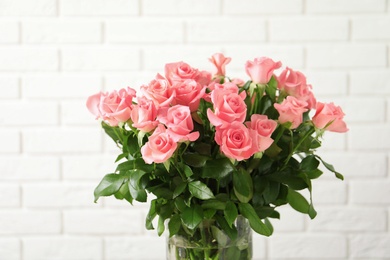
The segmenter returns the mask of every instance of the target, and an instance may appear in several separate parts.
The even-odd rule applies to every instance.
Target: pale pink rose
[[[138,100],[138,104],[134,106],[132,111],[131,114],[131,120],[133,121],[133,125],[132,126],[138,129],[143,132],[149,132],[156,128],[158,124],[156,120],[157,114],[157,109],[152,100],[150,100],[145,97],[140,97],[136,100]]]
[[[212,56],[209,60],[213,65],[214,65],[215,69],[213,73],[216,76],[225,76],[225,67],[229,62],[230,64],[231,59],[230,57],[226,57],[221,53],[217,53],[213,55]]]
[[[333,103],[325,103],[317,102],[316,112],[312,120],[315,127],[319,129],[323,129],[334,132],[341,132],[339,133],[347,132],[348,130],[347,126],[343,119],[345,115],[342,110],[341,107],[337,106]]]
[[[166,110],[164,114],[158,116],[158,120],[162,123],[167,127],[167,132],[173,139],[176,142],[194,141],[199,138],[199,132],[191,132],[194,128],[193,119],[192,121],[191,112],[188,106],[176,105]]]
[[[292,123],[291,128],[292,129],[294,129],[298,127],[303,121],[303,113],[307,111],[308,111],[307,106],[307,102],[298,100],[298,99],[292,96],[289,96],[280,104],[275,103],[274,106],[279,113],[279,116],[278,121],[282,124],[288,122]]]
[[[216,143],[220,146],[221,151],[226,157],[238,160],[239,161],[247,159],[251,157],[254,153],[258,152],[257,148],[254,144],[251,137],[249,129],[243,124],[238,122],[232,122],[228,127],[224,128],[216,128],[215,139]]]
[[[275,70],[281,67],[282,65],[280,61],[276,62],[275,63],[272,59],[265,57],[261,57],[259,58],[255,58],[254,61],[247,61],[245,65],[245,68],[246,72],[253,82],[257,84],[267,84],[270,80],[273,74],[274,70]]]
[[[126,122],[130,117],[133,106],[132,101],[136,95],[136,91],[129,87],[118,90],[120,91],[114,91],[107,93],[100,93],[90,96],[87,100],[86,105],[89,111],[97,117],[102,119],[112,126],[117,126],[119,122]]]
[[[210,83],[211,79],[211,75],[209,72],[205,71],[200,71],[197,69],[192,67],[188,64],[184,62],[176,62],[174,63],[169,63],[165,65],[165,76],[170,82],[172,84],[175,82],[179,82],[185,80],[190,79],[194,80],[203,86],[207,85]]]
[[[284,91],[289,95],[293,96],[300,100],[304,101],[308,103],[308,108],[310,109],[315,108],[316,100],[311,90],[313,86],[307,84],[305,75],[299,71],[295,71],[287,67],[286,69],[282,71],[280,75],[277,78],[278,84],[278,88],[283,91]]]
[[[231,84],[232,83],[238,86],[239,87],[243,87],[245,85],[245,81],[239,78],[234,78],[231,80]]]
[[[246,97],[246,93],[245,91],[241,91],[240,93],[240,89],[237,84],[236,84],[232,82],[226,82],[222,84],[215,84],[214,89],[218,89],[223,91],[224,95],[226,95],[232,93],[239,94],[242,99],[244,100]],[[214,95],[216,94],[211,94]]]
[[[201,99],[204,95],[207,88],[194,80],[188,79],[189,80],[184,80],[179,82],[175,82],[170,89],[170,95],[173,95],[174,97],[173,103],[176,104],[184,105],[189,106],[189,107],[192,113],[193,112],[197,110]]]
[[[259,152],[264,151],[268,148],[270,147],[273,142],[273,140],[271,137],[272,133],[273,133],[277,126],[277,122],[273,120],[268,119],[267,115],[253,114],[251,117],[251,121],[245,123],[250,130],[254,144],[257,148]]]
[[[141,152],[143,160],[148,164],[157,163],[163,163],[170,159],[177,148],[177,144],[167,132],[163,125],[159,124],[155,131],[149,138],[147,143],[141,148]]]
[[[236,93],[232,93],[227,90],[216,88],[211,95],[212,102],[213,104],[214,112],[210,109],[207,110],[207,116],[210,121],[210,123],[216,127],[225,127],[223,126],[236,121],[243,124],[246,116],[247,108],[243,97]]]
[[[157,74],[156,78],[151,81],[148,85],[144,85],[140,87],[140,90],[143,95],[149,99],[153,100],[156,105],[156,106],[163,107],[169,106],[172,101],[174,97],[174,96],[170,94],[169,90],[171,86],[171,85],[168,80],[159,74]]]

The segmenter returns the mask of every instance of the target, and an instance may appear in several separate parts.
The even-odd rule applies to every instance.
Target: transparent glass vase
[[[252,259],[252,230],[247,219],[239,215],[234,224],[237,234],[236,239],[232,240],[222,229],[215,224],[215,221],[204,221],[193,231],[191,235],[186,232],[182,232],[171,237],[167,237],[167,250],[166,259],[171,260],[248,260]]]

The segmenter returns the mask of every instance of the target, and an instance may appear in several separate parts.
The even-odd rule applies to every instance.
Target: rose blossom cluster
[[[94,94],[87,99],[87,107],[92,114],[114,127],[126,123],[139,134],[148,136],[148,140],[141,148],[142,157],[146,163],[163,163],[170,159],[181,142],[195,142],[201,134],[194,130],[194,122],[205,124],[199,117],[198,113],[200,103],[202,99],[210,104],[207,110],[207,118],[215,133],[215,142],[219,145],[221,153],[229,158],[241,161],[249,158],[255,154],[265,151],[273,143],[272,134],[279,124],[285,124],[293,130],[303,123],[303,114],[313,108],[317,111],[310,122],[318,129],[340,132],[344,132],[348,130],[343,119],[344,115],[340,107],[336,106],[332,103],[328,104],[317,102],[311,90],[311,85],[306,83],[306,78],[301,72],[286,68],[277,76],[273,73],[283,65],[265,57],[255,59],[246,63],[245,68],[246,72],[251,79],[251,83],[258,87],[264,86],[269,83],[272,77],[276,78],[278,89],[278,98],[283,97],[280,102],[273,104],[279,115],[277,120],[270,119],[265,115],[249,113],[246,102],[250,94],[241,87],[246,83],[239,79],[229,80],[225,75],[225,66],[232,60],[219,53],[214,55],[209,59],[215,67],[213,73],[196,69],[183,62],[170,63],[165,65],[165,75],[158,74],[149,84],[140,87],[141,96],[136,96],[136,91],[129,87],[116,91]],[[255,97],[249,97],[253,104]]]

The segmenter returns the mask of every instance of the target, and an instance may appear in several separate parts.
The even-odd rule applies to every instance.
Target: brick
[[[56,11],[57,9],[56,4],[56,0],[37,0],[33,1],[19,0],[0,0],[0,15],[5,16],[52,16],[56,15]]]
[[[9,130],[0,130],[0,144],[1,142],[0,149],[0,153],[16,153],[20,151],[20,135],[18,131],[14,130],[13,131]]]
[[[318,213],[317,217],[313,220],[309,222],[308,229],[311,231],[317,232],[322,231],[327,232],[354,231],[358,231],[360,232],[365,231],[376,232],[385,231],[387,226],[387,216],[386,211],[381,208],[350,208],[342,207],[334,208],[336,207],[329,208],[317,206],[316,209]]]
[[[138,94],[141,85],[147,84],[154,78],[159,70],[162,74],[164,69],[163,67],[164,63],[160,63],[162,67],[156,69],[152,71],[141,71],[133,72],[126,74],[122,73],[118,73],[105,75],[104,80],[104,87],[107,91],[115,89],[123,88],[128,86],[131,87],[137,91]]]
[[[22,125],[35,126],[54,125],[58,124],[59,111],[58,110],[58,104],[54,102],[25,102],[2,102],[0,105],[0,125],[7,126],[24,126]],[[12,112],[10,115],[10,110]]]
[[[22,79],[22,96],[31,99],[40,99],[47,98],[51,99],[53,98],[62,100],[68,98],[81,98],[85,99],[89,96],[100,91],[102,87],[102,82],[99,75],[89,75],[83,76],[64,74],[65,75],[53,74],[44,74],[46,75],[32,76],[24,76]]]
[[[0,70],[9,71],[18,71],[22,70],[33,71],[52,71],[58,69],[58,55],[57,50],[50,48],[20,48],[11,47],[7,48],[0,48],[0,58],[2,61],[0,64]]]
[[[63,57],[62,62],[62,66],[64,70],[74,71],[97,70],[132,70],[139,69],[140,63],[140,54],[138,50],[131,48],[115,47],[117,48],[101,48],[89,47],[87,48],[81,48],[63,49],[62,52]]]
[[[357,40],[390,40],[390,35],[386,32],[390,26],[390,17],[386,16],[367,16],[363,17],[357,17],[352,19],[352,39]]]
[[[385,11],[386,1],[384,0],[325,0],[314,0],[306,2],[306,12],[309,13],[323,14],[324,13],[334,14],[357,13],[377,13]]]
[[[52,234],[59,233],[61,229],[60,212],[56,211],[38,210],[40,211],[20,210],[2,210],[0,213],[0,234],[3,235],[30,234]]]
[[[0,33],[2,36],[0,39],[0,44],[5,43],[18,43],[19,39],[19,25],[17,22],[9,21],[4,21],[0,22]]]
[[[67,125],[95,125],[93,126],[99,125],[99,121],[95,120],[95,116],[93,115],[87,110],[86,105],[86,101],[84,100],[82,101],[67,101],[61,102],[61,116],[62,124]]]
[[[236,0],[223,0],[223,13],[229,14],[244,15],[257,15],[262,14],[266,15],[271,14],[298,14],[302,13],[303,9],[303,1],[299,0],[276,0],[272,1],[262,0],[248,0],[240,2],[238,5]]]
[[[379,95],[390,95],[390,70],[382,69],[376,69],[373,70],[354,71],[350,73],[350,90],[351,94],[358,94]]]
[[[67,236],[63,237],[55,236],[48,236],[44,237],[40,236],[41,237],[27,237],[23,238],[23,252],[25,260],[47,259],[66,260],[73,260],[102,259],[102,242],[100,238],[87,236],[79,237],[71,237]]]
[[[19,83],[19,82],[18,78],[9,76],[0,76],[0,99],[4,99],[17,98],[20,96]]]
[[[78,155],[76,156],[64,156],[62,159],[62,170],[64,179],[69,180],[90,180],[99,181],[106,174],[114,172],[116,166],[114,162],[116,157],[115,156],[93,155]]]
[[[23,134],[23,147],[26,152],[33,153],[47,153],[70,152],[95,152],[101,150],[101,143],[100,145],[101,135],[99,129],[78,128],[66,129],[57,128],[51,129],[46,128],[44,129],[26,130]]]
[[[390,182],[384,179],[382,180],[358,181],[351,181],[349,185],[350,185],[350,196],[351,202],[355,204],[378,205],[390,205]]]
[[[63,221],[64,225],[64,232],[67,234],[106,234],[104,235],[112,234],[126,234],[139,235],[144,229],[144,220],[136,209],[133,208],[131,211],[127,210],[116,210],[112,209],[108,210],[70,210],[64,211],[64,217]]]
[[[1,180],[13,181],[36,180],[54,180],[59,179],[60,172],[59,159],[55,157],[51,156],[44,157],[34,156],[1,156],[0,159],[0,177]]]
[[[328,204],[332,205],[345,204],[347,201],[347,184],[338,180],[320,180],[318,181],[314,180],[312,186],[313,184],[313,201],[315,205],[320,204]]]
[[[141,2],[142,6],[142,11],[143,15],[150,15],[154,16],[167,15],[203,16],[210,15],[218,15],[220,10],[220,1],[216,0],[190,0],[186,1],[174,0],[167,0],[163,1],[155,0],[145,0]]]
[[[20,206],[20,190],[19,185],[5,183],[1,183],[0,186],[1,193],[0,194],[0,206],[3,207],[16,207]],[[1,252],[0,255],[1,257]]]
[[[155,236],[141,237],[113,237],[105,239],[105,259],[110,260],[123,260],[128,259],[130,255],[133,259],[152,260],[164,258],[162,257],[166,255],[166,242],[164,238]],[[151,247],[154,250],[150,250]]]
[[[291,235],[275,236],[270,238],[269,251],[269,257],[277,259],[331,259],[340,258],[347,259],[347,242],[344,236],[340,235],[314,235],[316,234],[298,235]]]
[[[0,259],[15,260],[20,260],[21,258],[21,250],[20,241],[16,238],[0,238]]]
[[[343,110],[346,115],[346,119],[349,122],[383,122],[385,119],[386,105],[386,101],[382,98],[376,98],[362,97],[360,98],[351,98],[345,99],[344,104],[339,103]]]
[[[23,205],[27,207],[46,207],[44,208],[53,207],[59,208],[72,207],[83,207],[94,206],[93,201],[93,190],[97,184],[71,183],[40,183],[38,184],[25,184],[22,186],[23,200]],[[55,194],[55,196],[50,196],[47,194]]]
[[[387,168],[386,153],[377,153],[371,151],[367,153],[361,152],[341,153],[333,152],[329,152],[323,152],[319,153],[326,162],[329,162],[334,165],[335,169],[342,173],[347,179],[354,178],[371,178],[382,177],[386,176],[387,172]],[[325,172],[324,175],[334,175],[331,173]]]
[[[390,139],[387,138],[390,131],[390,126],[385,125],[381,125],[375,124],[376,125],[364,126],[353,126],[353,130],[348,133],[349,140],[349,146],[351,149],[370,150],[388,150],[390,147]]]
[[[184,39],[183,30],[184,32],[184,26],[183,21],[175,19],[137,19],[127,20],[121,19],[123,20],[114,20],[106,22],[106,38],[108,43],[160,43],[182,43]]]
[[[72,19],[72,20],[45,19],[45,20],[30,21],[24,22],[22,26],[23,34],[23,43],[56,43],[97,43],[101,42],[101,24],[99,21],[83,20]]]
[[[60,14],[64,15],[77,16],[84,16],[119,15],[135,15],[139,14],[138,1],[134,0],[118,0],[114,1],[106,0],[67,0],[60,2]]]
[[[386,234],[356,234],[350,238],[350,254],[353,259],[383,259],[387,259],[390,255],[390,246],[389,248],[390,240],[390,235]]]
[[[253,18],[225,18],[221,19],[205,19],[194,21],[189,21],[187,25],[187,39],[189,43],[223,43],[227,42],[234,43],[244,43],[263,42],[266,40],[266,27],[265,20]]]
[[[347,18],[321,17],[300,17],[294,18],[288,17],[290,18],[278,18],[270,19],[269,24],[269,33],[271,42],[275,41],[276,42],[281,41],[288,42],[295,41],[299,42],[304,41],[327,41],[331,40],[335,41],[340,40],[347,40],[349,28]]]
[[[345,72],[333,71],[316,71],[311,70],[303,72],[307,78],[307,82],[312,85],[313,89],[312,90],[314,94],[317,98],[324,96],[345,96],[347,93],[347,87],[348,83],[347,79],[347,75]]]
[[[341,44],[329,45],[319,44],[317,45],[311,45],[307,47],[307,62],[309,68],[355,68],[386,67],[386,49],[384,45],[378,44]]]
[[[286,207],[281,207],[276,209],[280,214],[281,215],[280,219],[271,219],[272,224],[274,228],[274,231],[276,236],[280,235],[282,236],[287,232],[299,232],[304,230],[305,226],[305,216],[289,207],[285,206]]]

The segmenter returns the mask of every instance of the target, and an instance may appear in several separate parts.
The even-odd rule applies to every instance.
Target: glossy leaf
[[[183,182],[184,183],[180,183],[175,189],[173,193],[173,198],[175,198],[182,194],[185,189],[187,188],[187,183]]]
[[[309,213],[309,208],[310,206],[308,201],[298,192],[292,189],[290,189],[288,190],[287,199],[288,203],[290,204],[292,208],[299,212],[307,214]]]
[[[228,201],[226,204],[225,210],[224,211],[224,215],[228,225],[231,227],[232,225],[236,219],[238,215],[238,211],[236,205],[232,201]]]
[[[154,229],[152,222],[153,220],[156,216],[157,215],[156,210],[156,199],[155,199],[151,201],[149,211],[146,217],[146,219],[145,226],[147,230],[151,230]]]
[[[324,161],[321,157],[317,156],[316,156],[328,170],[334,173],[337,178],[341,180],[344,180],[344,176],[340,173],[335,170],[333,166],[333,165],[330,164]]]
[[[103,178],[94,191],[94,198],[95,196],[94,202],[96,203],[99,197],[104,196],[108,196],[112,195],[118,191],[122,185],[125,180],[125,177],[121,175],[117,174],[108,174],[103,177]]]
[[[233,173],[233,182],[234,192],[239,201],[243,203],[247,203],[248,202],[252,199],[253,195],[253,184],[252,179],[250,175],[246,170],[240,169],[240,171],[236,172]]]
[[[229,159],[227,158],[222,158],[218,159],[208,160],[202,169],[202,177],[205,178],[213,178],[218,180],[223,178],[233,172],[234,168]]]
[[[194,205],[196,206],[189,208],[189,207],[185,209],[181,215],[182,222],[188,229],[192,230],[196,228],[201,222],[203,218],[203,212],[202,208],[198,205]]]
[[[214,195],[212,191],[203,183],[199,181],[193,181],[188,184],[188,187],[191,194],[195,197],[199,199],[206,200],[214,198]]]
[[[169,235],[169,237],[171,237],[179,232],[181,225],[181,220],[180,215],[176,214],[175,213],[170,219],[168,223]]]
[[[262,235],[269,236],[272,234],[272,230],[265,224],[263,223],[252,206],[250,204],[246,203],[241,203],[237,206],[239,206],[239,210],[242,215],[246,218],[247,218],[250,224],[250,225],[254,231]]]

